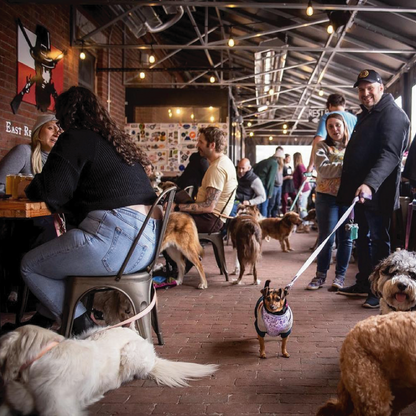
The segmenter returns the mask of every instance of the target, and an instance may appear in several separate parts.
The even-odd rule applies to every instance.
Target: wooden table
[[[44,202],[33,202],[27,199],[23,199],[15,200],[7,199],[5,200],[0,200],[0,217],[5,218],[31,218],[43,216],[51,215],[51,213]]]

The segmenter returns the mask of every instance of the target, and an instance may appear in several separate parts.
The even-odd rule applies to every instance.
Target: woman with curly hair
[[[42,245],[26,254],[22,261],[21,270],[24,281],[40,302],[37,312],[27,323],[48,327],[61,318],[64,302],[66,277],[72,275],[113,275],[118,272],[134,237],[141,226],[156,197],[141,163],[146,157],[127,134],[120,130],[92,92],[82,87],[72,87],[56,99],[56,115],[60,125],[65,131],[51,152],[42,172],[37,174],[25,191],[28,199],[45,201],[52,212],[69,212],[75,220],[76,227],[54,240]],[[154,254],[159,233],[159,218],[151,219],[124,272],[129,273],[144,269],[150,262]],[[78,303],[73,327],[76,334],[94,325],[83,305]]]

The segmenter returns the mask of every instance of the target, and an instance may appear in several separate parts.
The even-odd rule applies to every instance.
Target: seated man
[[[231,160],[223,153],[226,147],[226,140],[225,133],[216,127],[207,127],[199,130],[198,143],[197,147],[200,155],[206,157],[209,163],[209,167],[204,176],[196,198],[195,203],[179,204],[176,209],[180,211],[189,213],[195,221],[199,233],[217,232],[222,228],[226,220],[222,215],[228,216],[232,209],[235,192],[237,187],[236,170]]]
[[[266,192],[260,179],[253,171],[249,159],[244,158],[238,163],[237,170],[237,176],[238,184],[235,201],[230,216],[235,216],[239,204],[248,205],[258,205],[262,203],[266,200]]]

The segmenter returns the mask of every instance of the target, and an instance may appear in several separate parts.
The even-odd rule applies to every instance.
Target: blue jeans
[[[358,286],[364,290],[371,294],[370,284],[368,279],[375,267],[380,261],[389,256],[390,252],[390,238],[389,233],[390,221],[390,217],[382,214],[377,211],[369,210],[363,204],[355,204],[355,220],[359,227],[358,234],[358,238],[356,242],[358,261],[358,268],[359,272],[356,276]]]
[[[274,189],[272,197],[269,201],[268,206],[268,217],[277,217],[278,212],[281,201],[282,190],[282,186],[274,186]]]
[[[324,274],[326,276],[328,270],[329,270],[332,252],[332,248],[336,234],[338,246],[337,249],[336,268],[335,272],[337,276],[344,277],[348,267],[352,246],[352,242],[350,238],[350,232],[345,230],[345,225],[343,225],[348,222],[348,218],[344,224],[340,226],[337,231],[333,234],[317,257],[317,272]],[[319,244],[323,242],[334,229],[336,224],[343,214],[347,211],[348,207],[336,205],[336,197],[331,195],[317,192],[316,197],[316,201],[315,205],[319,231]]]
[[[143,224],[145,216],[138,212],[129,208],[120,208],[112,210],[99,210],[90,212],[77,228],[71,230],[61,236],[38,247],[27,253],[22,260],[21,271],[24,280],[28,287],[41,303],[37,310],[43,315],[53,319],[60,319],[63,311],[65,293],[66,277],[71,275],[90,276],[116,275],[119,270],[135,237]],[[159,227],[160,221],[151,219],[141,237],[125,270],[126,274],[144,269],[153,259],[159,234]],[[76,309],[75,317],[79,316],[85,312],[85,307],[79,302]]]
[[[258,208],[260,212],[263,217],[267,218],[269,201],[268,194],[268,192],[266,188],[263,189],[265,189],[266,199],[264,202],[258,205]]]

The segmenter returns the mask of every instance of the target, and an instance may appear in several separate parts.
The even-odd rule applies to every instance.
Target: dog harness
[[[258,334],[263,337],[267,334],[271,336],[276,336],[280,335],[283,339],[290,335],[293,324],[293,315],[291,309],[286,302],[285,305],[281,311],[272,313],[265,308],[263,304],[263,297],[261,297],[256,304],[255,313],[256,320],[255,323],[255,327]]]

